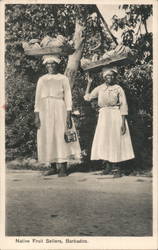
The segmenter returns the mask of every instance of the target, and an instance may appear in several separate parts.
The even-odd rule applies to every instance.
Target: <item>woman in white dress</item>
[[[39,78],[36,89],[35,104],[35,124],[37,128],[37,144],[38,158],[39,162],[51,164],[51,168],[45,175],[55,174],[59,172],[58,176],[67,176],[67,163],[73,159],[79,160],[81,152],[79,143],[78,139],[74,142],[67,143],[64,138],[64,134],[66,130],[71,129],[74,125],[71,118],[72,100],[71,91],[68,78],[64,75],[58,73],[58,64],[60,63],[60,59],[55,56],[45,56],[43,62],[46,66],[48,73],[43,76]]]
[[[104,83],[95,88],[91,93],[87,93],[84,97],[85,101],[90,101],[95,98],[98,98],[98,106],[100,107],[98,120],[91,151],[91,160],[102,160],[106,161],[107,169],[102,173],[107,174],[113,169],[118,169],[117,163],[128,160],[134,158],[134,154],[131,139],[126,117],[128,114],[128,108],[124,91],[121,86],[120,86],[115,83],[116,79],[117,71],[115,68],[108,69],[103,67],[102,74]],[[87,89],[90,87],[92,79],[89,77]],[[119,169],[115,176],[115,177],[120,176],[120,171]]]

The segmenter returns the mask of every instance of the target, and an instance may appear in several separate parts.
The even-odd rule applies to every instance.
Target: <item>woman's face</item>
[[[46,67],[48,72],[48,73],[52,74],[57,72],[57,63],[55,62],[51,63],[47,63]]]
[[[112,85],[114,83],[115,77],[115,73],[112,72],[110,73],[107,75],[106,75],[103,77],[107,84]]]

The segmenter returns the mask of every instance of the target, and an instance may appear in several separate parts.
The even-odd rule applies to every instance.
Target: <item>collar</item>
[[[59,79],[63,78],[63,75],[59,73],[55,74],[47,74],[44,76],[48,79],[52,79],[51,78],[55,79]]]
[[[119,88],[119,85],[115,84],[111,86],[107,85],[104,83],[104,90],[112,91],[115,90]]]

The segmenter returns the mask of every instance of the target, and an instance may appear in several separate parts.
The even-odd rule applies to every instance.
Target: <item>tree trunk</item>
[[[75,79],[79,65],[82,54],[83,48],[83,40],[84,42],[83,32],[85,28],[84,26],[80,24],[78,20],[76,20],[76,25],[75,29],[74,38],[73,37],[74,42],[75,52],[71,55],[69,56],[67,66],[65,71],[65,75],[69,78],[71,88],[73,87],[75,80]]]

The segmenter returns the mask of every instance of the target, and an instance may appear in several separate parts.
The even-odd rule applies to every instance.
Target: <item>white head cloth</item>
[[[106,67],[102,69],[103,74],[103,78],[104,77],[109,74],[113,73],[118,74],[118,71],[116,67],[106,68]]]
[[[59,64],[61,61],[61,60],[58,56],[52,55],[45,55],[47,56],[43,56],[43,64],[51,63],[55,62]]]

